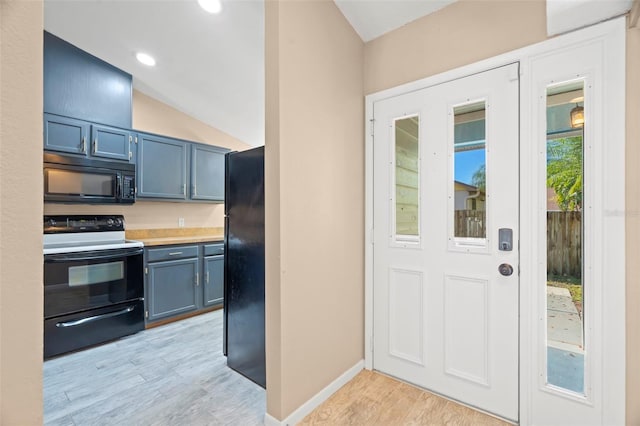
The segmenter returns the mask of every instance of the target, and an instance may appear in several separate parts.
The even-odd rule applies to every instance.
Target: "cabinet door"
[[[139,133],[138,138],[138,156],[137,179],[139,187],[137,197],[141,197],[156,198],[186,200],[187,156],[187,143],[183,141]]]
[[[224,260],[224,255],[220,255],[216,256],[204,257],[204,306],[210,306],[222,304],[223,300]]]
[[[91,156],[129,161],[133,155],[130,152],[130,145],[132,141],[132,136],[130,132],[126,130],[104,126],[92,125],[91,130],[92,139]]]
[[[49,114],[44,114],[44,149],[47,150],[71,153],[86,154],[87,150],[87,141],[90,124],[80,120]]]
[[[224,193],[225,161],[224,156],[226,151],[218,148],[200,144],[192,144],[191,153],[191,199],[198,200],[224,201]]]
[[[197,298],[199,285],[198,280],[198,258],[192,258],[148,264],[148,302],[147,307],[149,315],[147,320],[151,321],[191,311],[197,309]]]

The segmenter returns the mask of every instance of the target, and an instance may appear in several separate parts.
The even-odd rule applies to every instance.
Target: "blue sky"
[[[454,166],[454,179],[457,181],[468,184],[472,184],[472,175],[478,170],[481,165],[485,164],[485,149],[476,149],[478,150],[463,151],[455,153]]]

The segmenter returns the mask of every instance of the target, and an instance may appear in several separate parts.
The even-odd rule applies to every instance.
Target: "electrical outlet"
[[[180,217],[179,219],[178,217],[178,227],[182,228],[183,226],[184,228],[185,224],[184,218]]]

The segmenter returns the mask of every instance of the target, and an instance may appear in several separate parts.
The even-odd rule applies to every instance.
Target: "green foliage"
[[[550,141],[547,145],[547,186],[554,189],[559,207],[564,211],[578,211],[582,209],[583,145],[581,136],[576,136]]]
[[[476,187],[481,191],[485,191],[486,187],[486,169],[484,164],[477,169],[472,176],[472,185]]]

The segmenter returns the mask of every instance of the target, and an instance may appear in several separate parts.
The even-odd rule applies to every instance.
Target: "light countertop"
[[[204,227],[202,228],[175,228],[153,229],[135,229],[126,231],[126,239],[139,241],[143,242],[145,246],[154,246],[178,244],[200,243],[205,242],[222,242],[224,238],[223,228]]]

